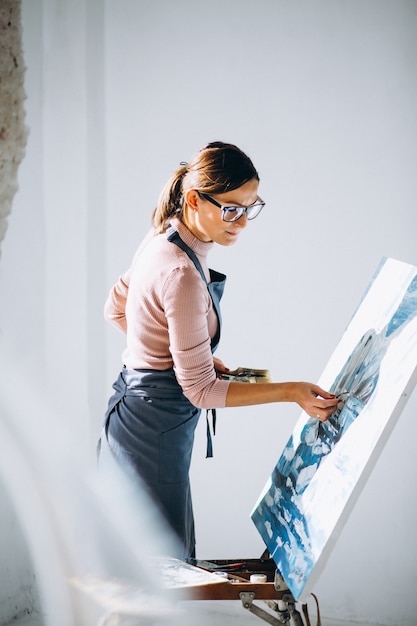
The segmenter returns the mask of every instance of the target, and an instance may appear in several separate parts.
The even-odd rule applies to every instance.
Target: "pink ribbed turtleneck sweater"
[[[218,379],[214,370],[210,342],[217,329],[217,319],[206,285],[188,255],[167,239],[165,234],[154,235],[150,232],[135,254],[131,267],[118,281],[111,290],[105,306],[105,318],[126,333],[127,344],[122,356],[123,362],[128,369],[147,369],[164,370],[173,367],[178,381],[188,399],[196,406],[202,408],[224,408],[229,382]],[[209,281],[207,254],[214,244],[200,241],[178,219],[173,218],[170,223],[179,233],[181,238],[196,254]]]

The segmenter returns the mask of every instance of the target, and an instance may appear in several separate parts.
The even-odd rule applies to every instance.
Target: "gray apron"
[[[138,476],[138,482],[145,486],[179,540],[179,553],[174,555],[184,560],[195,559],[195,542],[194,521],[189,478],[189,471],[195,430],[201,411],[190,403],[183,393],[172,368],[164,371],[150,370],[131,370],[124,367],[113,387],[114,393],[109,402],[102,435],[98,447],[98,455],[103,445],[111,451],[111,455],[129,474]],[[226,277],[210,269],[211,282],[207,284],[201,265],[193,251],[182,241],[177,231],[171,228],[167,232],[167,239],[182,249],[192,260],[208,288],[218,320],[218,329],[211,343],[212,353],[216,349],[220,338],[221,322],[219,303],[222,296]],[[207,414],[207,456],[212,456],[211,435]],[[213,432],[215,428],[215,413],[213,409]],[[106,455],[102,455],[100,463],[104,462]]]

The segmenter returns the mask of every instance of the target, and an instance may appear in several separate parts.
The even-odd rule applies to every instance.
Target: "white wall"
[[[110,285],[127,266],[148,225],[159,190],[173,169],[208,141],[218,139],[238,143],[253,159],[261,175],[260,195],[268,202],[262,216],[248,227],[235,248],[213,250],[211,265],[229,275],[223,307],[224,333],[219,355],[231,367],[242,365],[270,368],[276,379],[318,379],[382,255],[416,264],[416,51],[417,4],[411,0],[321,0],[290,3],[283,0],[212,0],[209,4],[188,0],[120,0],[116,3],[98,1],[23,0],[27,74],[27,120],[31,134],[0,266],[3,341],[11,366],[35,373],[50,396],[64,401],[80,435],[80,451],[88,455],[93,448],[112,383],[119,369],[123,338],[102,321],[102,306]],[[324,616],[394,626],[413,626],[417,607],[415,592],[417,547],[410,534],[416,525],[415,482],[416,393],[414,393],[364,490],[316,588]],[[257,557],[264,548],[248,516],[300,412],[290,405],[220,411],[214,459],[205,460],[203,421],[198,431],[192,470],[199,556],[205,558]]]

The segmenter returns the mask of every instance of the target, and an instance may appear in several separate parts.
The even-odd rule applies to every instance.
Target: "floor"
[[[245,611],[239,606],[226,606],[221,606],[217,603],[212,608],[206,602],[207,606],[203,614],[209,618],[207,622],[211,625],[228,626],[261,626],[266,624],[266,622]],[[44,626],[41,616],[31,615],[12,622],[6,626]],[[325,617],[322,617],[322,626],[376,626],[378,625],[361,624],[354,622],[347,622],[336,620],[327,621]],[[312,626],[316,623],[315,616],[310,616],[311,620]],[[199,621],[201,626],[205,625],[200,620],[190,620],[190,622],[197,623]],[[163,626],[160,620],[156,621],[155,626]],[[196,609],[191,609],[189,617],[191,617]],[[130,619],[129,626],[136,626]],[[141,626],[142,621],[138,621],[137,626]],[[98,624],[92,624],[88,626],[98,626]],[[147,626],[150,626],[150,622],[146,621]],[[123,621],[118,623],[123,626]]]

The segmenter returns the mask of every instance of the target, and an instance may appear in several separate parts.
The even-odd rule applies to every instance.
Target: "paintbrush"
[[[261,382],[266,383],[272,382],[270,375],[268,370],[264,369],[256,369],[252,368],[238,367],[237,369],[229,371],[225,373],[221,372],[221,379],[239,382],[257,383]]]

